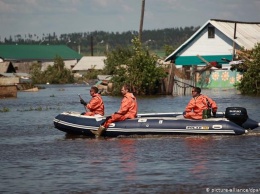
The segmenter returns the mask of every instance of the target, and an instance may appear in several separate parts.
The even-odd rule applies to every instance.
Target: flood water
[[[53,127],[53,118],[61,112],[66,111],[73,111],[84,112],[84,107],[79,102],[78,93],[88,102],[89,98],[89,87],[78,85],[51,85],[37,92],[33,93],[19,92],[17,99],[0,99],[0,111],[4,107],[8,108],[10,112],[0,112],[0,193],[71,193],[75,194],[92,193],[198,193],[260,193],[260,138],[259,127],[254,133],[238,136],[204,135],[176,135],[168,137],[124,138],[94,139],[69,136]],[[224,111],[227,106],[241,106],[247,109],[249,117],[260,122],[260,112],[259,108],[260,98],[240,95],[234,90],[203,90],[202,93],[209,95],[217,102],[220,111]],[[137,97],[139,106],[139,113],[158,112],[182,112],[191,97],[187,96],[163,96]],[[103,96],[106,116],[118,110],[122,97]]]

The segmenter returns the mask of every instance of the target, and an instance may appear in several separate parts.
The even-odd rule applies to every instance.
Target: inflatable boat
[[[216,117],[206,118],[208,119],[196,120],[186,119],[183,117],[181,112],[163,113],[156,113],[138,114],[137,118],[113,123],[110,124],[103,136],[107,137],[111,137],[149,135],[162,135],[185,134],[220,134],[239,135],[247,133],[249,129],[250,131],[260,126],[260,123],[248,118],[247,111],[244,107],[228,107],[225,112],[218,112]],[[100,116],[85,116],[78,112],[63,112],[56,116],[54,120],[54,127],[69,134],[82,135],[91,137],[95,137],[91,130],[97,130],[101,124],[105,121],[106,117]]]

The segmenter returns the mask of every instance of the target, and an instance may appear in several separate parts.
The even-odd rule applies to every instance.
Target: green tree
[[[146,48],[143,48],[138,38],[136,36],[132,41],[133,46],[126,48],[119,48],[109,53],[105,62],[106,65],[104,70],[106,73],[114,75],[112,79],[114,90],[115,93],[119,93],[121,87],[123,83],[129,84],[133,91],[137,94],[153,94],[157,92],[160,85],[160,81],[166,76],[164,69],[160,66],[157,66],[157,61],[158,57],[155,55],[151,55]]]
[[[54,60],[54,65],[52,66],[48,66],[48,67],[45,73],[46,73],[47,78],[49,79],[49,83],[56,84],[74,83],[74,79],[72,73],[69,69],[66,69],[62,58],[58,56],[56,56]]]
[[[258,43],[251,51],[246,53],[246,55],[244,51],[243,54],[239,56],[244,60],[244,64],[243,64],[246,69],[244,69],[245,73],[244,71],[243,77],[240,83],[237,84],[238,91],[239,90],[240,90],[242,94],[256,95],[260,95],[260,43]]]
[[[33,64],[31,68],[30,69],[30,73],[32,78],[32,82],[35,84],[40,84],[50,82],[48,83],[55,84],[61,84],[72,83],[74,82],[74,78],[72,72],[68,69],[66,69],[63,61],[61,57],[57,56],[56,56],[54,60],[54,65],[52,66],[48,66],[48,68],[44,71],[42,73],[41,69],[41,65],[39,64]]]
[[[41,71],[41,65],[39,63],[35,63],[30,67],[30,71],[31,79],[33,84],[37,84],[44,83],[43,73]]]
[[[171,53],[175,51],[174,47],[169,45],[165,45],[164,48],[165,52],[165,56],[169,56]]]

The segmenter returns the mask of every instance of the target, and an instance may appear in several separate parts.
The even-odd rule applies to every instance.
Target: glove
[[[80,103],[84,105],[85,106],[88,104],[82,99],[80,99]]]
[[[112,118],[112,116],[107,116],[106,119],[107,120]]]

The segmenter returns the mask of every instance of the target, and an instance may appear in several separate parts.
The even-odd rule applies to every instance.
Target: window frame
[[[210,39],[215,38],[215,27],[211,26],[208,26],[208,38]]]

